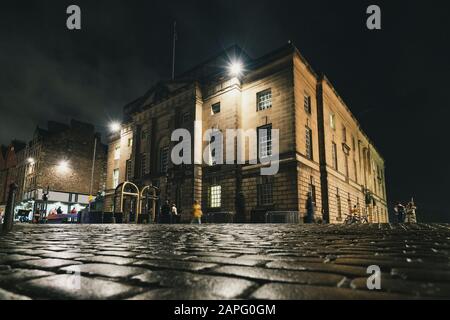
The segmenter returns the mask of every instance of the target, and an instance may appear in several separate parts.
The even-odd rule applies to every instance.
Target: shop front
[[[40,189],[25,193],[24,199],[15,208],[16,219],[18,220],[20,213],[29,210],[29,221],[35,221],[37,216],[41,222],[58,223],[73,223],[79,221],[79,213],[89,205],[89,196],[85,194],[72,193],[55,191],[45,191]],[[45,193],[48,196],[44,197]]]

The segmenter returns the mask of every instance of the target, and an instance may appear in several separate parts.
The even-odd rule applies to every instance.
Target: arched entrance
[[[136,221],[138,223],[150,223],[155,222],[156,207],[156,203],[158,199],[157,193],[159,189],[153,186],[146,186],[140,191],[139,211],[139,215]]]
[[[127,223],[136,219],[139,211],[139,207],[140,193],[139,189],[134,183],[130,182],[125,182],[120,184],[115,190],[113,206],[113,218],[114,222],[119,223]]]

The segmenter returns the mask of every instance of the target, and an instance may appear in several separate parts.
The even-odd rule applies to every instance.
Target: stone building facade
[[[92,189],[93,196],[105,189],[105,181],[107,146],[101,143],[101,136],[96,133],[93,125],[73,120],[68,125],[49,120],[47,129],[37,128],[32,139],[23,150],[22,158],[18,163],[22,176],[19,180],[19,188],[17,209],[31,210],[42,209],[43,204],[42,197],[44,192],[49,191],[48,212],[51,208],[51,204],[62,207],[63,213],[68,213],[74,207],[78,210],[88,205],[91,186],[91,179],[95,140],[97,139],[96,152]]]
[[[386,194],[384,180],[384,161],[363,131],[355,118],[325,76],[317,75],[295,47],[290,44],[258,59],[252,59],[238,47],[232,47],[171,81],[158,83],[144,95],[124,108],[124,119],[121,132],[110,137],[109,144],[106,186],[107,194],[106,209],[112,210],[114,189],[120,182],[131,181],[139,186],[152,185],[160,188],[160,199],[176,203],[186,222],[189,218],[193,200],[200,201],[204,212],[233,212],[240,222],[264,222],[267,211],[296,211],[301,218],[305,216],[308,195],[312,195],[315,205],[316,219],[332,223],[343,222],[347,213],[356,205],[362,214],[367,212],[373,222],[387,222]],[[224,133],[228,129],[256,130],[263,129],[279,129],[279,172],[273,176],[261,176],[260,171],[264,164],[252,164],[248,144],[240,145],[246,156],[246,164],[195,163],[195,157],[208,148],[210,141],[203,139],[208,129],[219,130]],[[171,161],[171,151],[178,142],[171,142],[171,132],[182,127],[191,133],[191,165],[174,165]],[[242,61],[243,73],[231,76],[228,66],[235,59]],[[226,140],[223,148],[239,148],[236,140]],[[266,151],[269,138],[257,135],[258,149],[262,148],[261,142],[264,137]]]

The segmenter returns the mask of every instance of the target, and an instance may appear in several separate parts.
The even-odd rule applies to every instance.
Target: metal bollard
[[[6,233],[11,231],[13,227],[14,213],[14,207],[16,195],[18,187],[17,184],[14,183],[10,185],[6,209],[5,212],[5,216],[3,226],[3,233]]]

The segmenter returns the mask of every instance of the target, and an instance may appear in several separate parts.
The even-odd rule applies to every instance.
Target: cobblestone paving
[[[354,226],[278,225],[78,225],[17,225],[13,232],[0,238],[0,299],[405,299],[450,298],[450,225],[363,225]],[[368,291],[366,284],[368,275],[366,271],[369,265],[379,265],[382,271],[381,291]]]

